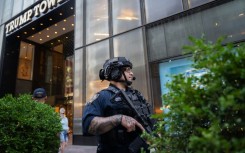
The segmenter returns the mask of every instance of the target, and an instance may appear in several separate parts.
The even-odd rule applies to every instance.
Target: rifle
[[[145,129],[147,133],[151,133],[152,131],[152,129],[150,125],[153,123],[149,123],[149,121],[145,118],[144,114],[141,115],[138,111],[133,104],[133,103],[125,92],[126,91],[120,90],[119,93],[121,93],[122,97],[123,98],[127,101],[126,102],[132,110],[133,110],[136,115],[136,117],[141,121],[139,121],[143,126]]]
[[[125,100],[128,105],[134,112],[134,113],[139,120],[139,121],[143,126],[145,129],[147,133],[151,133],[153,129],[151,128],[153,127],[149,126],[153,124],[148,120],[150,119],[146,119],[146,118],[143,113],[142,116],[135,107],[133,103],[125,92],[126,91],[121,90],[120,91],[119,90],[115,96],[112,97],[114,97],[119,94],[121,94],[122,98]],[[143,147],[146,152],[149,152],[148,148],[148,144],[146,143],[144,139],[143,139],[139,136],[137,136],[135,140],[130,144],[129,149],[132,153],[136,153],[137,152]]]

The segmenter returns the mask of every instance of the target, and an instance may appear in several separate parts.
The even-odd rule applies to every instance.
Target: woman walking
[[[69,129],[68,124],[68,120],[66,116],[65,115],[65,110],[64,108],[60,108],[60,113],[62,128],[62,130],[60,134],[60,152],[63,153],[64,153],[64,149],[66,146],[68,142],[68,133]]]

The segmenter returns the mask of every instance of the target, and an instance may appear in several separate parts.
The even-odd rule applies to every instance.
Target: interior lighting
[[[17,38],[20,38],[20,36],[17,36]]]
[[[51,21],[52,21],[52,18],[48,19]]]
[[[41,41],[42,41],[42,38],[38,39]]]
[[[49,30],[49,28],[45,29],[48,30]]]
[[[239,15],[240,17],[245,15],[243,14],[245,13],[240,13]]]
[[[57,26],[57,24],[54,25]]]
[[[74,24],[70,24],[73,26],[74,26]]]
[[[59,33],[55,31],[55,34]]]
[[[24,34],[27,34],[27,32],[24,32]]]
[[[94,33],[95,36],[109,36],[109,34],[107,33]]]
[[[64,23],[65,22],[68,20],[64,19]]]
[[[220,25],[216,22],[215,25],[216,26]]]
[[[34,35],[30,36],[33,38],[34,38]]]
[[[130,20],[128,21],[134,20],[138,20],[138,18],[136,17],[122,16],[121,17],[117,17],[117,19],[122,20]]]
[[[62,27],[63,31],[67,30],[64,28],[63,28]]]
[[[34,26],[32,29],[33,30],[35,30]]]
[[[73,7],[69,8],[72,10],[73,10]]]
[[[40,23],[41,27],[43,24],[44,23]]]
[[[58,15],[62,16],[64,14],[61,13]]]
[[[48,38],[51,36],[47,35]]]
[[[38,33],[41,34],[41,32]]]

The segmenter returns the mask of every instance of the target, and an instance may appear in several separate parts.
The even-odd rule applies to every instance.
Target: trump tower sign
[[[58,7],[63,3],[69,0],[43,0],[39,2],[31,8],[25,11],[25,12],[13,19],[9,22],[7,23],[5,27],[5,31],[6,35],[8,35],[19,29],[25,25],[29,22],[35,19]]]

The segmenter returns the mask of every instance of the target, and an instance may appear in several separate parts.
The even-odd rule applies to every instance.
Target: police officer
[[[94,95],[92,99],[88,102],[86,104],[83,114],[82,122],[84,135],[88,135],[90,134],[98,136],[98,143],[97,153],[121,153],[140,152],[141,147],[145,148],[145,151],[148,152],[147,145],[146,143],[142,144],[135,141],[137,139],[139,139],[140,135],[145,129],[139,121],[135,117],[135,115],[132,110],[118,93],[121,90],[125,91],[128,96],[135,105],[139,105],[141,108],[146,107],[148,111],[143,111],[148,113],[148,117],[151,112],[146,101],[140,92],[131,88],[130,86],[135,78],[133,74],[132,69],[133,65],[129,60],[124,57],[115,57],[107,60],[100,71],[99,75],[101,80],[107,80],[111,82],[108,88],[101,91]]]

